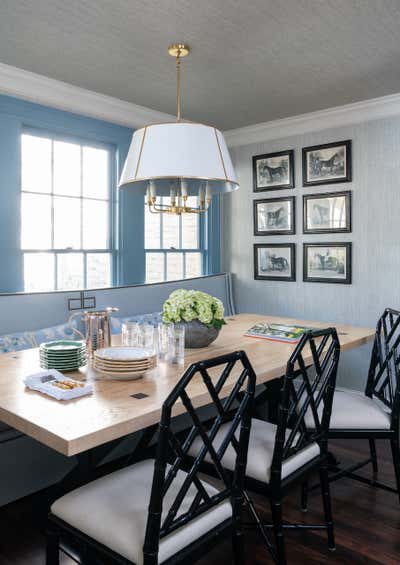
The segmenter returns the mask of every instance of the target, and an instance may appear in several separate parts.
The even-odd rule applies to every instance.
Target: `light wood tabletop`
[[[25,387],[23,378],[40,370],[38,349],[34,349],[0,355],[0,420],[65,455],[71,456],[127,435],[158,422],[162,403],[181,376],[186,367],[194,362],[238,350],[245,350],[257,375],[257,383],[263,383],[281,376],[285,371],[286,363],[295,345],[247,337],[243,334],[258,321],[278,322],[323,327],[336,326],[343,352],[367,343],[374,338],[374,329],[252,314],[241,314],[226,319],[227,325],[223,327],[217,340],[206,349],[186,350],[184,367],[160,363],[137,381],[118,381],[106,379],[89,367],[66,375],[93,382],[94,390],[92,395],[69,401],[57,401]],[[199,379],[193,381],[189,390],[193,403],[197,407],[208,405],[209,397]],[[140,400],[131,396],[141,392],[148,395]]]

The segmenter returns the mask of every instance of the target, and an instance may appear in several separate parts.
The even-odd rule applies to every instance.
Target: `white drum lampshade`
[[[149,125],[134,132],[131,144],[119,184],[120,189],[129,187],[139,189],[145,194],[150,180],[157,196],[168,196],[174,183],[184,181],[188,196],[198,194],[201,186],[207,185],[207,190],[214,194],[233,191],[239,187],[235,173],[225,140],[221,132],[214,127],[196,123],[176,121],[176,122]]]

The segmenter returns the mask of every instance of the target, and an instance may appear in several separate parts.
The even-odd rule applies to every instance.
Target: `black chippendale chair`
[[[364,393],[348,390],[336,390],[333,402],[330,432],[329,438],[360,439],[368,439],[370,448],[370,457],[363,461],[357,462],[347,468],[342,469],[337,465],[333,467],[333,471],[330,475],[330,482],[342,477],[346,477],[396,493],[400,497],[400,450],[399,443],[400,389],[400,312],[387,307],[377,323],[375,337],[365,391]],[[396,482],[396,489],[377,481],[378,466],[375,441],[379,439],[386,439],[390,441]],[[370,463],[372,464],[373,476],[371,480],[354,472]]]
[[[284,536],[284,528],[309,529],[327,529],[328,549],[335,550],[334,531],[328,477],[328,431],[340,351],[340,345],[335,328],[329,328],[304,334],[288,361],[286,373],[282,380],[277,425],[253,417],[251,426],[245,484],[247,488],[266,496],[270,501],[273,525],[262,523],[250,498],[245,492],[246,502],[251,515],[260,530],[267,547],[275,561],[281,565],[286,563]],[[325,524],[312,525],[283,523],[282,505],[285,494],[295,484],[304,484],[310,474],[319,471],[325,517]],[[233,471],[235,467],[235,450],[231,447],[226,452],[221,463],[229,470]],[[314,423],[314,430],[307,427],[304,419],[310,410]],[[215,438],[214,445],[218,447],[228,424],[225,424]],[[275,531],[276,548],[271,544],[268,534],[270,527]],[[205,471],[214,474],[211,459],[207,455]],[[194,456],[198,451],[199,447],[196,441],[189,452]]]
[[[234,561],[238,564],[244,563],[242,523],[243,488],[256,377],[246,354],[239,351],[191,365],[163,404],[157,444],[156,458],[142,461],[94,481],[65,495],[52,505],[48,526],[47,565],[58,565],[60,542],[78,551],[83,564],[110,563],[144,565],[171,564],[190,559],[192,563],[218,540],[218,535],[230,528],[234,550]],[[208,395],[216,414],[206,431],[189,397],[192,385]],[[220,480],[220,486],[216,487],[199,475],[199,469],[208,453]],[[191,422],[191,427],[182,434],[174,431],[173,418],[177,408],[185,413]],[[224,454],[234,444],[236,451],[233,476],[225,471],[221,464]],[[188,463],[186,455],[195,439],[200,446],[197,456]],[[218,449],[214,449],[212,442],[218,433],[221,440]]]

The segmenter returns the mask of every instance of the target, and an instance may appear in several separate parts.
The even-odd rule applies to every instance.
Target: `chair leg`
[[[242,525],[243,503],[243,497],[236,497],[233,501],[233,512],[232,535],[233,561],[235,565],[245,565],[244,537]]]
[[[375,475],[378,471],[378,466],[376,448],[375,439],[373,438],[369,438],[370,455],[371,455],[373,472]]]
[[[302,483],[301,488],[301,503],[300,508],[301,506],[301,511],[305,513],[306,512],[308,511],[308,483],[307,481]]]
[[[232,533],[233,558],[234,565],[245,565],[244,537],[242,531],[238,531],[234,526],[234,530]]]
[[[282,505],[281,500],[272,499],[271,502],[272,519],[276,541],[277,555],[277,561],[278,565],[286,565],[286,555],[284,539],[284,535],[282,513]]]
[[[46,532],[46,565],[59,565],[60,561],[59,554],[59,534],[54,530],[49,528]]]
[[[392,460],[393,458],[394,470],[396,479],[396,483],[399,500],[400,502],[400,446],[399,441],[400,440],[396,439],[395,440],[391,440]]]
[[[333,522],[331,500],[327,466],[323,465],[319,470],[323,505],[324,509],[326,528],[327,528],[328,546],[329,550],[333,551],[336,549],[334,535],[334,526]]]

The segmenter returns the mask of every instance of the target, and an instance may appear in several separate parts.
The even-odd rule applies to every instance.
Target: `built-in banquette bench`
[[[68,306],[76,306],[84,296],[78,292],[53,292],[28,294],[0,295],[0,352],[16,351],[38,345],[44,341],[63,338],[73,338],[74,333],[66,322],[71,313]],[[59,480],[73,466],[74,461],[65,457],[0,422],[0,506],[46,487]],[[194,279],[164,283],[113,288],[102,290],[85,291],[84,295],[90,305],[94,296],[97,309],[113,306],[119,308],[118,314],[112,321],[112,330],[118,332],[122,318],[136,318],[156,323],[159,318],[163,303],[172,291],[178,288],[195,289],[210,293],[223,301],[226,315],[234,314],[234,307],[231,288],[231,279],[229,274],[219,274]],[[117,457],[130,450],[136,442],[136,437],[129,437],[112,452],[112,457]]]

